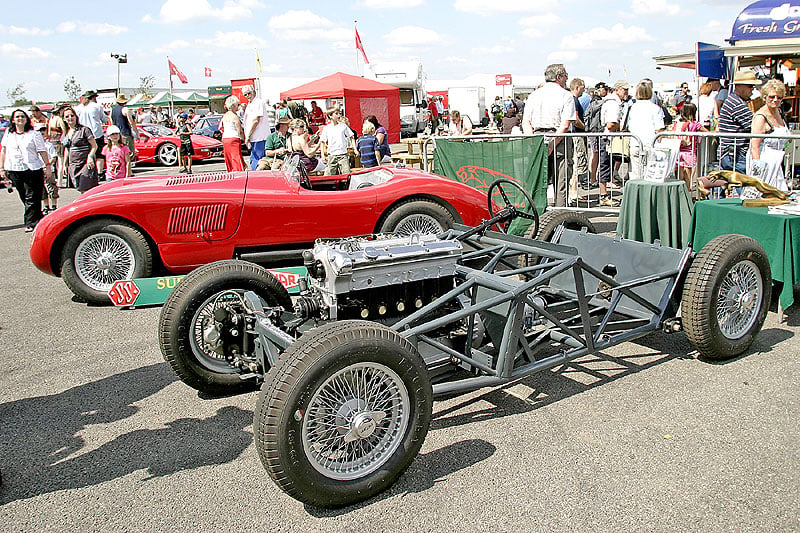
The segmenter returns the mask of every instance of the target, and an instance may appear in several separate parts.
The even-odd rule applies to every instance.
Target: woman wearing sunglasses
[[[787,125],[781,113],[781,105],[786,92],[786,87],[780,80],[770,79],[762,87],[760,91],[765,103],[754,115],[751,128],[751,133],[772,135],[770,138],[755,138],[751,139],[747,165],[749,175],[757,177],[769,185],[788,192],[788,187],[786,183],[782,166],[784,155],[784,146],[790,135]]]

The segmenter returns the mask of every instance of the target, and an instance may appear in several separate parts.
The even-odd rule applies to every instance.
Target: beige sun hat
[[[744,69],[736,71],[733,82],[736,85],[762,85],[761,81],[758,80],[755,74],[756,73],[751,70]]]

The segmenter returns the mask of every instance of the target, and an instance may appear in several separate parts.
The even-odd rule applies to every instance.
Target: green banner
[[[539,214],[543,214],[547,206],[547,147],[543,140],[543,135],[516,139],[492,139],[468,142],[437,137],[434,153],[434,167],[437,174],[462,182],[479,190],[486,191],[495,180],[505,178],[520,184],[530,195]],[[512,223],[509,233],[521,236],[530,224],[529,220],[519,218]],[[510,187],[504,188],[512,201],[520,207],[524,207],[524,199],[520,193]]]

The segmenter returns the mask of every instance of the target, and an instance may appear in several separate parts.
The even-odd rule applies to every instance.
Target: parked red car
[[[300,263],[300,251],[310,247],[317,238],[334,238],[378,232],[410,233],[414,231],[437,233],[457,222],[474,226],[489,216],[485,193],[458,182],[413,169],[379,167],[344,175],[298,179],[291,172],[274,171],[219,173],[150,178],[132,177],[105,183],[83,194],[76,201],[46,216],[36,227],[30,253],[33,262],[42,272],[62,277],[75,295],[88,302],[108,303],[107,291],[116,280],[146,277],[164,272],[179,274],[220,259],[240,258],[264,264],[294,258]]]
[[[157,124],[138,125],[139,138],[134,143],[137,154],[137,162],[155,162],[165,166],[177,165],[179,156],[180,139],[173,130]],[[191,138],[195,153],[192,157],[193,161],[202,160],[217,156],[222,156],[222,144],[219,140],[199,135],[192,134]]]

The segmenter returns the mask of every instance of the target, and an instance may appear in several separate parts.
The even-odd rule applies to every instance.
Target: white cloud
[[[501,15],[513,13],[541,12],[547,10],[553,3],[543,0],[527,0],[520,2],[504,2],[494,3],[483,0],[455,0],[454,8],[458,11],[485,16],[488,15]]]
[[[574,51],[568,50],[558,50],[560,51],[555,51],[548,54],[547,59],[548,62],[558,62],[565,63],[574,61],[578,59],[578,53]]]
[[[404,0],[403,2],[399,2],[396,0],[362,0],[357,4],[361,7],[375,9],[387,9],[404,8],[417,7],[423,5],[424,0]]]
[[[53,82],[59,82],[63,80],[64,79],[62,75],[54,72],[54,73],[49,74],[47,77],[48,81]]]
[[[50,52],[37,47],[24,48],[12,43],[2,43],[0,46],[0,55],[11,57],[18,59],[38,59],[47,58],[53,56]]]
[[[91,23],[80,21],[66,21],[56,25],[56,31],[60,33],[68,33],[77,32],[88,35],[97,36],[112,36],[121,34],[129,31],[129,27],[103,23]]]
[[[603,48],[615,48],[622,45],[655,40],[653,36],[649,35],[645,29],[637,26],[631,26],[625,27],[622,23],[617,23],[610,28],[596,27],[588,31],[566,36],[562,39],[560,48],[565,49],[593,50]]]
[[[655,15],[664,15],[673,16],[680,13],[680,8],[678,5],[669,3],[665,0],[632,0],[631,4],[631,8],[634,14],[642,16]]]
[[[253,9],[261,8],[265,5],[258,0],[225,0],[221,8],[213,8],[209,0],[166,0],[160,10],[160,21],[168,24],[207,20],[240,21],[253,18]]]
[[[183,49],[191,47],[192,43],[188,41],[184,40],[175,40],[168,43],[155,48],[154,52],[161,53],[168,53],[175,50]]]
[[[342,27],[338,27],[331,21],[308,10],[290,10],[285,13],[270,18],[267,25],[274,36],[279,39],[297,41],[351,41],[355,38],[353,30]],[[340,48],[343,46],[335,46]]]
[[[523,26],[522,34],[529,37],[536,38],[541,37],[549,33],[552,28],[560,24],[562,21],[561,17],[551,12],[540,15],[536,15],[525,17],[519,20],[519,24]]]
[[[34,36],[47,36],[52,34],[52,30],[48,29],[42,29],[38,27],[32,27],[28,28],[26,27],[8,26],[4,26],[0,25],[0,32],[4,33],[8,33],[13,35]]]
[[[399,47],[404,46],[412,47],[417,46],[424,46],[440,44],[444,43],[444,39],[435,31],[425,28],[417,26],[403,26],[395,29],[383,36],[384,40],[390,45]]]
[[[196,41],[197,46],[202,42],[207,46],[214,48],[239,49],[251,49],[266,46],[267,42],[261,38],[246,32],[235,31],[231,32],[216,32],[213,38],[209,40],[205,39],[202,41]]]
[[[449,56],[445,58],[444,57],[444,62],[449,63],[465,63],[469,62],[469,60],[465,58],[456,56]]]

